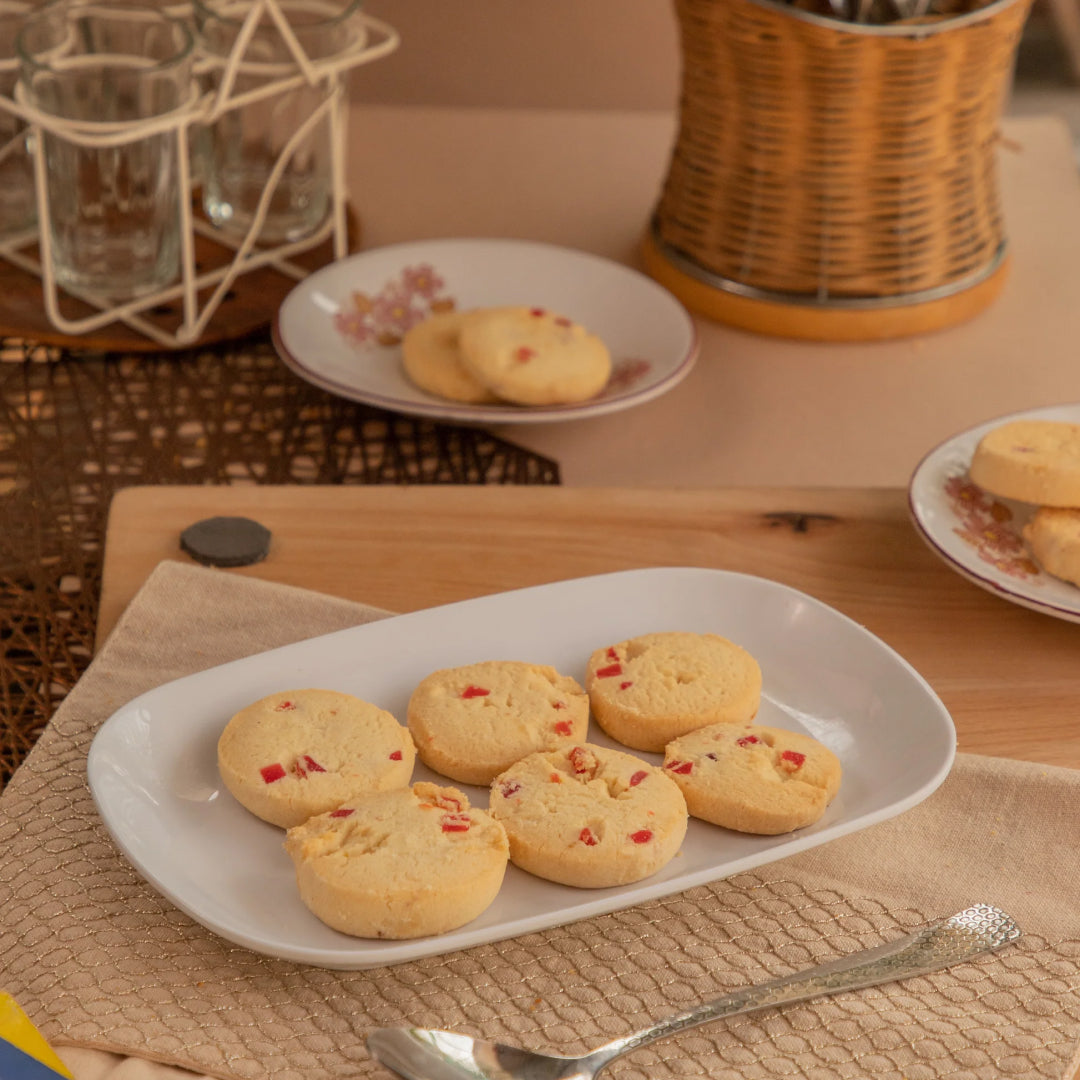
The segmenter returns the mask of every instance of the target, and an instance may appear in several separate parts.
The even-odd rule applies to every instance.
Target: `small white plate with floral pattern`
[[[909,508],[915,526],[930,548],[955,570],[974,583],[1011,602],[1067,621],[1080,622],[1080,589],[1041,570],[1025,547],[1021,532],[1036,510],[1034,506],[988,494],[969,480],[968,470],[976,445],[988,431],[1007,422],[1022,419],[1043,419],[1080,423],[1080,403],[1034,409],[992,419],[955,436],[930,451],[916,467],[909,485]]]
[[[690,373],[699,345],[691,316],[667,290],[637,271],[592,254],[541,243],[507,239],[440,239],[387,246],[344,258],[315,272],[295,287],[282,304],[274,324],[274,344],[284,363],[303,379],[336,395],[399,412],[447,421],[499,424],[564,421],[612,413],[647,402],[670,390]],[[433,312],[503,305],[542,306],[579,322],[604,340],[611,352],[614,370],[606,387],[593,400],[573,405],[534,407],[462,404],[436,397],[417,388],[404,376],[399,345],[404,332]]]

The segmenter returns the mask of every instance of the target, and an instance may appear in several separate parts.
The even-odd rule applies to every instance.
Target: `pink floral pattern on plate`
[[[456,310],[457,301],[445,293],[446,283],[432,265],[426,263],[406,267],[374,294],[355,291],[351,293],[349,304],[334,315],[334,327],[352,345],[363,348],[374,345],[388,347],[398,345],[407,331],[433,314]],[[614,361],[610,378],[597,398],[607,398],[621,395],[630,390],[650,373],[652,365],[646,359],[624,358]]]
[[[1017,529],[1012,509],[1002,502],[990,496],[969,480],[965,474],[954,474],[947,477],[944,486],[944,493],[960,523],[952,529],[955,534],[974,548],[979,558],[1004,574],[1036,584],[1041,584],[1041,572],[1026,550],[1024,543]]]
[[[345,339],[356,346],[396,346],[408,330],[431,315],[456,309],[456,301],[444,293],[445,281],[430,264],[407,266],[373,295],[354,290],[350,297],[350,304],[334,315],[334,326]]]

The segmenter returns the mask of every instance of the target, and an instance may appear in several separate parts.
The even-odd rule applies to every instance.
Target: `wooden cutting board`
[[[920,540],[909,521],[903,491],[888,489],[631,490],[536,487],[171,487],[124,489],[113,502],[108,525],[98,638],[101,642],[150,571],[161,559],[188,559],[179,549],[179,532],[201,518],[222,514],[251,516],[273,531],[271,553],[264,562],[235,572],[309,588],[402,612],[513,588],[623,569],[664,565],[712,567],[759,574],[807,592],[861,623],[897,650],[928,680],[954,715],[961,750],[1080,767],[1080,627],[1013,605],[967,582],[941,563]]]

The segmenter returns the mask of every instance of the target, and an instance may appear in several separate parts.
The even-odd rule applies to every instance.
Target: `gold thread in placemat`
[[[963,756],[945,785],[926,802],[893,820],[763,869],[602,917],[410,964],[352,973],[305,967],[252,953],[204,931],[153,891],[117,853],[96,815],[85,782],[85,753],[94,731],[111,711],[154,685],[218,662],[371,619],[381,613],[329,597],[178,564],[162,564],[151,578],[0,799],[0,979],[56,1044],[89,1046],[168,1062],[233,1080],[316,1080],[383,1073],[367,1056],[362,1039],[372,1026],[405,1023],[454,1027],[530,1047],[574,1053],[728,989],[861,948],[976,901],[996,903],[1019,918],[1026,936],[998,954],[931,976],[738,1018],[642,1050],[613,1067],[613,1075],[634,1080],[706,1075],[715,1080],[761,1080],[778,1075],[824,1080],[867,1076],[912,1080],[1058,1077],[1080,1036],[1080,919],[1073,896],[1077,872],[1074,842],[1080,828],[1080,775],[1069,770]]]

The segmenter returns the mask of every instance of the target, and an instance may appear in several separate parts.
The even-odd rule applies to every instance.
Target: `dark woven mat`
[[[98,607],[106,519],[111,498],[121,487],[151,484],[559,484],[558,464],[474,428],[448,426],[402,416],[334,397],[301,381],[281,365],[265,337],[223,348],[150,356],[79,355],[9,339],[0,343],[0,788],[31,748],[53,711],[90,662]]]

